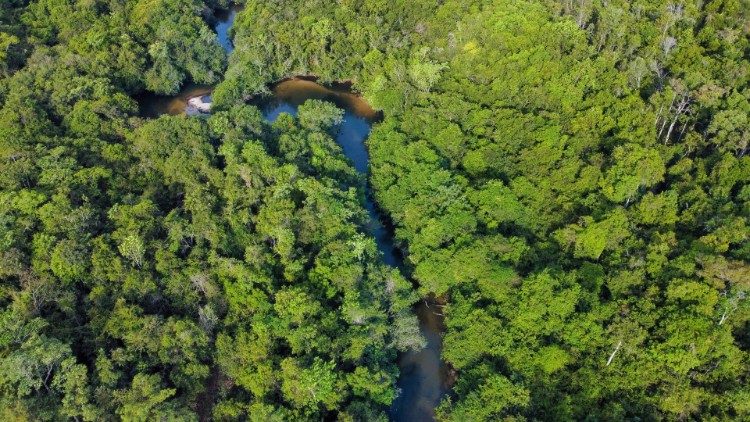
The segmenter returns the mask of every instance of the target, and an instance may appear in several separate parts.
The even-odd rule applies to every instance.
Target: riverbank
[[[442,334],[445,328],[441,308],[445,302],[432,296],[421,300],[415,306],[414,311],[418,319],[421,333],[427,341],[427,346],[420,351],[403,353],[397,360],[401,373],[398,383],[399,395],[391,406],[390,416],[393,421],[418,421],[433,420],[437,406],[455,380],[455,373],[441,360]],[[325,87],[307,79],[295,79],[284,80],[271,89],[272,95],[256,103],[269,121],[273,121],[282,113],[296,114],[297,107],[309,99],[318,99],[334,102],[345,111],[344,118],[335,140],[342,148],[344,153],[352,162],[356,170],[369,178],[369,154],[366,144],[372,125],[382,116],[368,105],[361,96],[345,90]],[[370,215],[371,225],[369,232],[375,239],[384,263],[405,272],[402,254],[395,244],[393,228],[374,200],[368,184],[364,205]]]
[[[268,85],[270,95],[261,95],[251,98],[248,102],[259,107],[267,120],[273,121],[282,113],[296,114],[297,107],[310,99],[329,101],[344,110],[344,117],[335,139],[356,170],[369,179],[369,154],[366,141],[373,125],[382,119],[382,113],[374,109],[359,94],[352,92],[352,81],[335,82],[328,85],[320,85],[315,76],[303,75],[283,79]],[[401,374],[397,386],[399,393],[390,410],[390,418],[395,421],[434,420],[434,410],[455,380],[454,373],[441,361],[442,337],[445,328],[439,299],[425,298],[415,305],[414,311],[418,319],[421,333],[427,341],[427,347],[417,352],[404,353],[397,358]],[[189,85],[177,95],[169,97],[163,96],[146,96],[140,99],[142,114],[152,118],[164,114],[176,115],[185,113],[210,112],[210,96],[214,88],[209,86]],[[385,264],[406,271],[402,256],[393,239],[393,227],[389,225],[386,215],[378,208],[368,184],[364,199],[364,205],[370,217],[369,233],[374,237]],[[219,20],[215,28],[223,45],[230,53],[232,46],[227,33],[240,8],[236,8]]]

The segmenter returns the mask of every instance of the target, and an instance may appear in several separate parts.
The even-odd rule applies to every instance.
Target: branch
[[[622,345],[622,340],[620,340],[617,345],[615,349],[609,357],[608,362],[607,360],[606,366],[609,366],[611,363],[617,352],[618,352]]]

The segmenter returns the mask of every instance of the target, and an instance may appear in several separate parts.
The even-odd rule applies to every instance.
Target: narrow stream
[[[430,300],[423,300],[415,309],[420,322],[420,328],[428,343],[426,348],[416,353],[406,353],[399,357],[400,376],[398,386],[401,391],[390,411],[392,421],[434,421],[434,409],[447,389],[448,372],[446,367],[440,360],[442,321],[438,304]],[[292,79],[281,82],[274,87],[272,97],[262,105],[262,111],[266,119],[272,122],[282,113],[297,114],[297,107],[309,99],[318,99],[332,102],[345,111],[344,119],[335,138],[358,172],[366,175],[369,170],[369,156],[366,143],[372,125],[379,116],[362,98],[352,93],[345,87],[325,87],[306,79]],[[384,219],[368,191],[364,204],[370,216],[370,233],[374,236],[385,263],[394,267],[403,268],[402,258],[394,244],[391,230],[383,223]]]
[[[399,393],[390,410],[390,419],[397,422],[406,422],[434,421],[434,409],[449,388],[450,377],[447,366],[439,360],[442,343],[443,322],[438,303],[431,299],[424,299],[414,309],[419,320],[421,332],[427,340],[426,348],[418,352],[405,353],[399,357],[398,364],[401,372],[398,382]],[[344,119],[335,138],[358,172],[366,175],[369,170],[369,157],[366,141],[372,126],[380,116],[361,97],[351,92],[346,84],[325,87],[305,78],[296,78],[279,82],[273,87],[272,96],[261,103],[261,109],[265,118],[272,123],[282,112],[296,115],[298,106],[308,99],[318,99],[332,102],[345,111]],[[401,255],[394,244],[392,231],[384,224],[385,220],[368,192],[364,205],[370,216],[369,233],[375,238],[385,264],[404,269]],[[177,95],[172,97],[156,96],[141,97],[142,114],[149,116],[165,114],[175,115],[184,113],[189,98],[211,94],[212,87],[189,85]],[[233,48],[228,32],[240,7],[234,7],[228,11],[216,14],[216,30],[219,41],[229,54]]]

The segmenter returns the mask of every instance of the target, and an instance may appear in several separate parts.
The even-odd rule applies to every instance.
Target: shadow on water
[[[210,95],[214,87],[210,86],[197,84],[191,82],[182,87],[179,93],[175,95],[161,95],[148,92],[141,93],[135,97],[140,107],[140,114],[146,117],[157,117],[164,114],[173,115],[179,115],[185,113],[189,99],[195,97]],[[229,31],[233,24],[238,12],[243,8],[238,5],[233,5],[229,9],[216,11],[211,19],[219,43],[229,55],[234,48],[230,36]]]
[[[341,146],[344,153],[351,161],[356,171],[362,174],[367,174],[369,169],[369,155],[365,142],[371,130],[371,125],[380,118],[380,114],[374,110],[360,97],[350,92],[347,88],[341,87],[328,88],[306,79],[296,78],[283,81],[273,87],[271,97],[266,99],[259,105],[266,119],[272,122],[282,113],[296,115],[299,106],[309,99],[318,99],[332,102],[344,110],[343,120],[336,134],[336,142]],[[383,223],[382,217],[368,191],[366,196],[365,207],[370,217],[370,231],[375,238],[379,249],[383,255],[383,261],[390,266],[398,267],[401,263],[400,254],[393,244],[391,231]]]
[[[390,418],[394,421],[422,422],[434,420],[434,410],[449,389],[453,376],[446,365],[439,359],[442,346],[443,319],[439,301],[433,298],[426,298],[414,307],[419,321],[420,329],[427,341],[426,348],[418,352],[405,353],[400,356],[398,362],[401,373],[398,382],[399,393],[390,410]],[[298,106],[310,99],[318,99],[332,102],[345,111],[344,118],[335,139],[359,173],[367,175],[369,170],[369,156],[366,144],[372,125],[380,119],[381,115],[370,107],[361,97],[351,92],[349,83],[341,83],[326,87],[316,83],[312,77],[300,77],[281,81],[272,86],[272,95],[261,100],[259,104],[266,119],[273,122],[282,112],[296,115]],[[211,94],[213,87],[189,84],[176,96],[164,96],[145,94],[138,97],[142,115],[149,117],[156,117],[163,114],[176,115],[185,113],[188,99]],[[403,259],[393,240],[393,232],[368,191],[364,205],[370,217],[370,230],[386,264],[404,270]],[[230,53],[233,47],[228,33],[241,6],[236,6],[226,11],[217,11],[214,17],[215,28],[219,42]],[[218,371],[211,376],[205,402],[214,402],[210,397],[214,394]],[[200,420],[209,420],[210,408],[200,408]]]
[[[454,381],[454,373],[440,358],[440,353],[442,349],[442,339],[441,335],[444,331],[442,311],[442,304],[432,296],[424,299],[414,309],[420,323],[420,329],[427,342],[426,348],[418,352],[412,352],[401,355],[398,362],[400,370],[399,386],[401,393],[393,403],[391,409],[391,421],[433,421],[435,417],[435,408],[446,395]]]
[[[171,96],[166,96],[150,93],[146,93],[135,96],[140,107],[140,111],[142,116],[154,118],[165,114],[172,115],[179,115],[185,113],[189,99],[198,96],[210,95],[213,89],[211,86],[199,85],[191,83],[183,88],[177,95]]]
[[[447,366],[440,359],[442,344],[443,320],[440,303],[433,298],[426,298],[415,307],[421,330],[427,341],[426,348],[418,352],[403,353],[399,358],[400,375],[398,385],[400,392],[390,411],[391,421],[434,421],[434,409],[449,389],[452,377]],[[369,169],[369,154],[365,143],[372,125],[381,117],[362,98],[350,92],[348,86],[344,84],[328,88],[302,77],[279,82],[272,90],[273,95],[260,105],[266,120],[273,121],[282,113],[296,114],[298,106],[308,99],[317,99],[330,101],[345,110],[344,119],[336,136],[336,140],[359,173],[367,174]],[[385,264],[404,269],[401,255],[393,241],[393,232],[368,191],[364,204],[369,214],[371,222],[370,231],[375,238]]]
[[[232,52],[234,48],[232,42],[230,35],[230,30],[238,13],[242,10],[243,6],[239,5],[232,5],[229,9],[219,10],[214,14],[215,22],[214,30],[216,31],[219,44],[223,47],[228,54]]]

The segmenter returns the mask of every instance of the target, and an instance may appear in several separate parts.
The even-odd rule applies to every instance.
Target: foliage
[[[704,2],[504,0],[394,3],[389,7],[380,2],[250,2],[237,23],[237,41],[245,50],[233,56],[225,85],[240,86],[235,71],[252,80],[270,81],[300,73],[319,75],[323,81],[350,80],[385,117],[368,140],[375,198],[394,223],[410,275],[419,283],[421,292],[442,295],[447,302],[444,357],[459,373],[453,396],[441,405],[437,416],[447,420],[492,420],[516,417],[535,419],[668,419],[748,417],[741,398],[747,396],[748,308],[746,289],[735,284],[750,259],[748,229],[747,94],[750,82],[748,1],[718,0]],[[240,92],[256,89],[247,84]]]
[[[416,298],[409,281],[446,301],[443,357],[458,375],[451,393],[436,410],[439,420],[748,419],[749,285],[750,166],[748,120],[750,89],[748,0],[672,1],[462,0],[374,1],[248,1],[233,29],[235,49],[214,95],[216,112],[208,119],[179,117],[139,118],[130,95],[145,90],[174,94],[187,79],[204,84],[220,80],[226,58],[202,18],[203,10],[227,4],[195,0],[61,1],[5,1],[0,8],[0,313],[0,405],[5,419],[193,419],[210,415],[217,419],[286,420],[312,419],[381,420],[395,395],[396,353],[424,345],[410,308]],[[343,114],[330,104],[313,100],[301,106],[297,118],[284,114],[271,126],[246,99],[267,92],[268,83],[296,75],[316,75],[321,82],[348,81],[385,115],[368,139],[373,196],[395,227],[395,239],[405,256],[403,272],[383,265],[374,241],[367,235],[363,177],[355,172],[332,137]]]
[[[145,87],[158,92],[175,92],[186,77],[201,83],[214,83],[223,67],[223,53],[201,15],[204,9],[218,5],[196,1],[61,2],[41,0],[18,6],[23,25],[19,32],[34,49],[23,67],[9,73],[0,86],[0,287],[0,413],[7,419],[63,420],[196,420],[200,418],[319,419],[366,414],[382,419],[395,394],[397,353],[424,345],[410,307],[418,299],[399,271],[382,265],[375,243],[367,234],[368,218],[362,203],[364,184],[332,137],[344,113],[329,103],[312,101],[301,106],[298,119],[285,115],[276,126],[265,121],[257,107],[242,105],[219,112],[207,119],[171,115],[149,120],[136,116],[137,104],[127,95]]]

